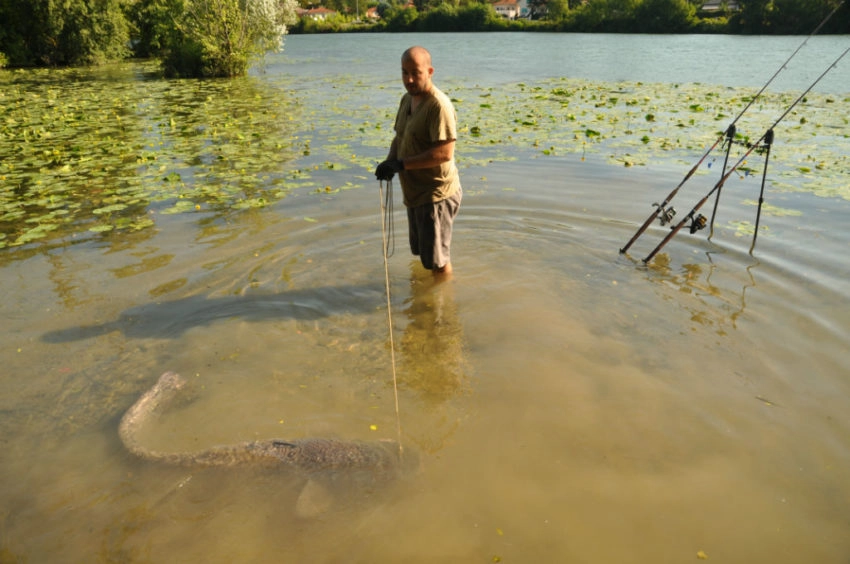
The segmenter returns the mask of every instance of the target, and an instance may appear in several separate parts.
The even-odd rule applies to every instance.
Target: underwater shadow
[[[177,338],[191,328],[209,325],[218,320],[234,318],[249,321],[262,321],[272,319],[293,319],[305,321],[314,320],[339,314],[354,313],[360,314],[374,311],[381,303],[383,292],[381,285],[344,285],[299,290],[267,295],[239,295],[210,298],[205,295],[196,295],[178,300],[148,304],[131,308],[121,313],[117,319],[96,325],[72,327],[48,332],[42,336],[42,341],[50,343],[63,343],[87,339],[118,331],[130,338]]]

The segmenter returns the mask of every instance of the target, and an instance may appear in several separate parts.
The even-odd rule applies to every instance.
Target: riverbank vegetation
[[[839,9],[819,33],[850,34],[850,5],[837,0],[722,0],[718,2],[706,2],[702,0],[527,0],[527,12],[519,17],[506,17],[497,11],[498,1],[466,0],[391,0],[367,5],[376,7],[379,18],[364,22],[360,0],[322,0],[323,6],[334,11],[319,18],[304,17],[289,31],[293,33],[315,33],[357,31],[421,32],[440,31],[528,31],[606,33],[715,33],[738,34],[810,34],[833,10]]]
[[[101,67],[28,70],[24,81],[14,72],[0,73],[4,120],[0,124],[0,181],[7,190],[0,190],[0,251],[21,255],[97,240],[105,245],[144,240],[176,214],[194,214],[213,233],[235,215],[267,206],[298,193],[332,197],[336,192],[373,186],[375,156],[386,150],[388,118],[386,105],[364,102],[360,75],[336,75],[317,80],[309,90],[287,89],[290,79],[174,81],[153,76],[157,62],[131,62]],[[457,163],[464,169],[524,158],[583,160],[623,167],[676,167],[693,165],[693,157],[716,140],[735,113],[751,99],[753,87],[719,88],[715,85],[596,81],[562,77],[484,87],[470,80],[446,84],[463,119],[458,135],[464,150]],[[781,140],[788,147],[771,155],[772,189],[784,192],[805,192],[828,198],[850,199],[850,162],[847,155],[848,95],[809,93],[795,118],[781,128]],[[733,156],[744,150],[749,135],[764,131],[795,98],[788,92],[767,92],[748,115]],[[759,172],[763,161],[755,156],[737,170],[741,179]],[[699,175],[717,171],[711,160]]]
[[[52,0],[0,0],[0,66],[25,67],[75,66],[96,64],[134,57],[157,57],[162,60],[165,73],[170,76],[215,77],[244,75],[251,64],[268,51],[280,48],[287,24],[295,23],[296,0],[76,0],[72,2],[56,2]]]
[[[77,0],[73,2],[0,0],[0,67],[69,66],[97,64],[134,57],[155,57],[160,59],[168,76],[240,76],[266,52],[280,47],[284,33],[375,32],[508,31],[658,33],[809,34],[834,10],[839,9],[819,33],[850,34],[850,4],[839,0],[722,0],[709,6],[702,0],[528,0],[525,17],[508,18],[497,12],[494,0],[310,0],[253,0]],[[297,15],[303,8],[325,8],[321,16]]]

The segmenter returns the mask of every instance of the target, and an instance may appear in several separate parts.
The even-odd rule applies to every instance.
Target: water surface
[[[162,110],[138,113],[154,123],[147,135],[180,148],[173,160],[158,153],[154,165],[140,164],[131,183],[146,187],[177,170],[189,209],[166,187],[139,208],[154,224],[136,230],[80,231],[1,249],[4,337],[0,402],[3,447],[0,536],[3,561],[419,562],[448,561],[668,562],[694,560],[701,554],[722,562],[846,562],[850,551],[850,429],[848,233],[845,159],[802,173],[792,157],[800,137],[783,140],[756,249],[748,253],[761,173],[734,175],[724,190],[714,236],[679,234],[649,267],[639,261],[667,231],[655,224],[626,256],[617,251],[701,154],[717,131],[683,127],[674,150],[633,156],[646,162],[623,167],[622,133],[585,148],[565,120],[544,128],[547,116],[575,111],[548,105],[535,127],[514,124],[511,131],[480,108],[502,92],[526,109],[533,88],[589,88],[639,88],[637,82],[684,87],[690,93],[760,86],[804,38],[463,35],[296,36],[232,100],[252,99],[275,115],[264,120],[233,110],[234,127],[287,146],[254,145],[258,159],[216,154],[216,138],[190,127],[181,136],[155,124],[166,116],[218,124],[222,116],[202,103],[223,96],[220,83],[199,84],[197,98],[145,76],[118,79],[121,88],[143,88]],[[389,264],[399,397],[397,420],[389,351],[378,189],[370,169],[385,153],[398,96],[397,56],[414,42],[432,47],[439,78],[456,95],[464,134],[458,146],[465,196],[454,239],[455,279],[437,286],[407,253],[400,195],[396,194],[395,252]],[[346,495],[320,519],[300,519],[293,508],[302,484],[267,472],[167,469],[126,454],[116,433],[121,414],[167,369],[186,375],[196,384],[198,399],[153,424],[146,438],[161,448],[190,450],[240,440],[329,436],[353,439],[395,438],[399,421],[405,446],[421,453],[422,471],[408,480]],[[847,37],[812,38],[812,49],[761,111],[775,117],[811,77]],[[836,99],[822,104],[826,154],[849,149],[829,106],[847,99],[845,63],[817,95]],[[681,192],[680,217],[712,186],[718,161]],[[469,115],[498,142],[471,136]],[[201,187],[237,186],[204,200]]]

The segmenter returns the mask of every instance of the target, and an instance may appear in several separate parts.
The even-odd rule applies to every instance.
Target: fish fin
[[[297,445],[293,443],[282,440],[279,440],[275,439],[277,440],[272,440],[272,444],[275,446],[282,446],[293,447],[293,448],[297,447]]]
[[[296,514],[302,518],[315,518],[325,513],[333,505],[334,499],[333,494],[324,486],[315,480],[309,479],[305,485],[298,497],[295,507]]]

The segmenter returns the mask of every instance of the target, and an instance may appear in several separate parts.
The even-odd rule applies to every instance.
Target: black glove
[[[403,160],[395,159],[388,159],[378,165],[375,171],[375,175],[378,180],[385,181],[390,181],[396,173],[404,170]]]

